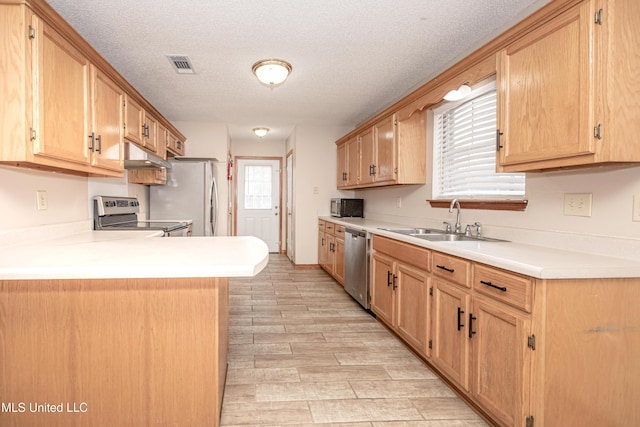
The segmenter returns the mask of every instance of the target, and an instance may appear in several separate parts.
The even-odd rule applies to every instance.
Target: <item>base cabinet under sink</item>
[[[590,279],[538,279],[376,235],[374,235],[372,261],[373,275],[371,308],[379,320],[391,329],[493,424],[500,426],[605,426],[640,425],[640,414],[636,404],[640,399],[640,333],[640,278]],[[416,264],[415,259],[420,250],[428,252],[429,256]],[[406,301],[421,303],[407,310]],[[425,347],[418,344],[417,336],[424,337]],[[423,275],[402,275],[406,272],[419,272]]]

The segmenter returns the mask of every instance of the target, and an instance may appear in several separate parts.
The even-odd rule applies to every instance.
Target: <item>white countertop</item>
[[[462,241],[450,242],[433,242],[411,236],[379,229],[381,227],[404,227],[413,225],[389,223],[359,218],[345,218],[321,217],[319,218],[349,227],[368,231],[372,233],[402,241],[452,255],[541,279],[568,279],[640,277],[640,261],[610,257],[594,254],[566,251],[548,247],[529,245],[511,242]]]
[[[268,263],[268,247],[263,241],[254,237],[188,237],[162,238],[162,232],[152,231],[87,231],[47,240],[18,245],[8,244],[0,239],[0,279],[8,280],[47,279],[181,278],[194,277],[251,277],[260,272]]]

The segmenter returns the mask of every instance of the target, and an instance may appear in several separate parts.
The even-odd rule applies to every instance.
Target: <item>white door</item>
[[[280,160],[252,159],[238,159],[237,164],[238,171],[237,230],[237,236],[255,236],[266,242],[270,252],[279,252],[280,248]]]
[[[286,222],[287,231],[286,246],[286,252],[287,256],[292,262],[294,261],[293,232],[293,171],[292,152],[286,156],[286,171],[287,183],[286,190],[287,194],[286,215],[287,215]]]

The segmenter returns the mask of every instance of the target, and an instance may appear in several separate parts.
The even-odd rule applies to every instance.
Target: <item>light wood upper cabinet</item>
[[[176,136],[173,133],[169,132],[168,137],[168,151],[173,154],[180,156],[184,156],[185,152],[185,143]]]
[[[144,148],[144,140],[146,133],[146,129],[144,119],[144,110],[137,101],[128,95],[125,95],[125,139],[138,145]]]
[[[640,67],[640,57],[629,53],[629,47],[640,41],[640,37],[635,27],[640,19],[640,4],[633,0],[589,0],[581,3],[520,38],[498,53],[498,126],[500,134],[497,157],[498,169],[506,171],[524,171],[612,162],[640,161],[640,149],[636,142],[640,124],[640,78],[634,70]]]
[[[358,136],[359,142],[359,148],[360,152],[358,162],[358,175],[357,182],[358,186],[366,186],[373,183],[375,181],[376,153],[374,134],[374,128],[367,128]]]
[[[90,122],[90,63],[82,54],[63,38],[51,27],[33,14],[31,28],[34,33],[33,50],[33,73],[33,123],[32,128],[33,152],[36,157],[46,157],[66,162],[73,162],[87,166],[91,163]]]
[[[124,91],[107,76],[92,65],[91,70],[92,104],[92,129],[94,141],[93,160],[92,164],[106,169],[112,169],[116,171],[122,171],[123,167],[123,116],[122,112],[124,96]]]
[[[337,188],[346,188],[351,187],[357,184],[359,171],[360,160],[359,141],[357,137],[353,137],[345,143],[337,147]]]
[[[145,112],[145,122],[146,132],[144,142],[144,147],[150,151],[156,154],[158,147],[158,122],[156,118],[149,114]]]
[[[0,164],[88,176],[124,176],[123,143],[125,138],[157,154],[165,153],[157,150],[158,131],[160,124],[175,133],[174,140],[185,139],[172,125],[158,114],[144,98],[125,94],[136,94],[135,90],[43,0],[34,0],[27,2],[11,2],[0,5],[0,101],[3,110],[0,116]],[[180,141],[179,150],[184,153],[184,144]],[[154,115],[145,117],[145,108]]]
[[[3,83],[0,87],[0,103],[4,106],[0,127],[2,138],[0,146],[0,163],[91,176],[121,176],[123,172],[121,144],[121,126],[122,90],[105,75],[99,72],[88,58],[51,25],[23,5],[0,5],[0,36],[9,43],[1,45],[2,55]]]
[[[382,120],[374,125],[375,151],[374,176],[376,182],[394,181],[397,172],[396,157],[397,145],[396,136],[395,115]]]
[[[403,111],[380,120],[372,126],[363,129],[357,136],[353,136],[345,141],[338,141],[338,188],[361,188],[402,184],[418,184],[426,182],[426,123],[424,111],[419,110],[415,113]]]

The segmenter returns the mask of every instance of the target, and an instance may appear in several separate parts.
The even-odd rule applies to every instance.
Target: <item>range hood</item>
[[[131,143],[125,143],[124,150],[124,169],[170,169],[171,167],[169,162],[154,154],[150,153]]]

